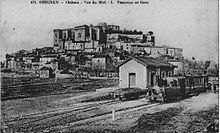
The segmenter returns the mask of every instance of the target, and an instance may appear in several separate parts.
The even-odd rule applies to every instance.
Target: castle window
[[[78,38],[81,38],[82,34],[81,36],[81,33],[78,33]]]
[[[64,40],[66,37],[66,33],[64,33],[64,38],[63,36]]]
[[[165,72],[163,72],[161,74],[163,79],[164,77],[165,79]]]
[[[58,36],[58,33],[55,33],[55,38],[59,37]]]

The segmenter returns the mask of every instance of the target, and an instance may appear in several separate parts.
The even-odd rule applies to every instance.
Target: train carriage
[[[179,76],[175,77],[169,77],[165,78],[163,82],[164,83],[161,87],[157,86],[150,89],[148,94],[149,96],[149,100],[160,101],[168,101],[176,99],[182,99],[192,95],[197,95],[202,92],[206,91],[206,90],[208,86],[208,76]]]

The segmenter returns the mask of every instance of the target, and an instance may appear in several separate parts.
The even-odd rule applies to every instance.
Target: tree
[[[207,69],[210,65],[210,61],[205,61],[204,68]]]
[[[219,64],[215,63],[216,62],[211,62],[209,67],[207,69],[208,74],[212,75],[213,76],[219,76]]]
[[[138,33],[136,29],[132,32],[135,34]]]
[[[104,65],[98,62],[93,62],[92,65],[92,71],[95,72],[95,76],[98,77],[100,76],[100,73],[104,66],[102,66]]]
[[[62,57],[58,59],[58,69],[61,70],[69,70],[69,63],[65,60],[66,59]]]
[[[153,35],[153,32],[151,31],[148,32],[149,35]]]
[[[84,54],[80,54],[76,56],[76,62],[78,62],[78,64],[82,64],[80,65],[85,64],[85,61],[88,60],[88,56],[87,58]]]
[[[9,54],[6,54],[5,57],[6,59],[10,59],[8,58],[13,57]]]
[[[183,60],[184,64],[184,74],[187,75],[203,75],[207,73],[207,66],[209,66],[209,62],[207,60],[206,62],[200,61],[195,61],[197,60],[193,57],[192,56],[192,60],[186,59]]]

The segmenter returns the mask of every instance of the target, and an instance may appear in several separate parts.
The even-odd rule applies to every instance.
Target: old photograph
[[[219,133],[219,0],[213,0],[0,0],[0,47],[1,77],[1,133]]]

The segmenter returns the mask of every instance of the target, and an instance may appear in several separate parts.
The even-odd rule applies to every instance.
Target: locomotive
[[[178,76],[176,77],[167,77],[163,79],[162,80],[162,85],[161,83],[149,89],[147,98],[148,97],[150,101],[159,101],[161,102],[174,100],[179,99],[183,99],[190,96],[195,95],[197,95],[202,92],[206,91],[206,90],[208,87],[208,76]]]

